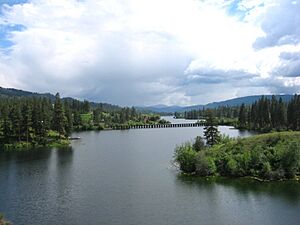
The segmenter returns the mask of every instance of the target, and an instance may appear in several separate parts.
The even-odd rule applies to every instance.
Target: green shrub
[[[195,166],[196,157],[197,153],[193,150],[191,143],[187,142],[182,145],[176,147],[175,152],[175,157],[174,155],[175,161],[175,162],[179,163],[180,167],[180,170],[186,173],[191,173],[195,172],[196,167]]]
[[[274,176],[274,174],[272,174],[272,170],[271,166],[269,162],[264,162],[263,165],[261,173],[262,177],[266,179],[272,179]]]
[[[214,175],[216,174],[217,168],[214,161],[212,157],[210,157],[206,156],[205,152],[202,151],[197,154],[196,159],[195,165],[196,167],[196,173],[201,176],[205,176]]]
[[[195,141],[193,145],[193,149],[197,152],[198,152],[204,149],[205,148],[205,144],[204,140],[201,136],[197,136],[195,139]]]
[[[238,174],[238,165],[235,159],[231,158],[227,161],[227,162],[226,166],[228,175],[235,176],[239,175]]]
[[[187,172],[196,172],[198,175],[203,176],[218,174],[226,176],[252,176],[270,180],[288,179],[300,175],[300,132],[277,132],[275,133],[263,134],[245,138],[230,139],[219,143],[211,147],[207,147],[196,153],[196,148],[189,143],[183,145],[176,148],[175,155],[175,159],[179,164],[182,171]]]

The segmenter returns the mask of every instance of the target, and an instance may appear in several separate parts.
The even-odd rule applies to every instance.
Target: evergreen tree
[[[74,113],[74,122],[73,123],[75,127],[81,126],[82,124],[81,116],[79,112],[79,111],[76,110]]]
[[[73,129],[73,116],[69,107],[67,105],[65,108],[65,114],[66,118],[65,129],[67,135],[70,135]]]
[[[52,123],[53,130],[57,131],[60,135],[65,136],[66,134],[65,125],[66,127],[66,119],[63,108],[60,97],[59,93],[58,92],[55,96],[54,110],[53,121],[53,125]]]
[[[285,104],[283,102],[281,97],[280,96],[279,101],[277,105],[277,110],[275,111],[277,111],[276,115],[277,121],[276,120],[277,128],[278,126],[281,130],[281,128],[285,128],[286,126],[286,115]]]
[[[211,146],[219,142],[220,138],[220,135],[217,127],[216,126],[215,118],[214,117],[211,111],[208,111],[208,113],[206,119],[206,124],[204,128],[204,135],[206,139],[206,144],[210,146]]]
[[[240,108],[239,114],[239,118],[238,119],[240,128],[246,128],[246,123],[247,119],[246,121],[247,116],[246,113],[245,104],[243,103]]]
[[[26,136],[24,137],[27,143],[30,141],[31,141],[32,135],[32,115],[31,108],[29,104],[29,102],[26,102],[22,109],[23,121],[22,126],[23,124],[23,134]]]
[[[11,134],[13,139],[20,141],[21,139],[22,120],[21,109],[20,111],[20,106],[21,105],[17,104],[15,105],[14,105],[10,113],[9,118],[10,116],[11,126]]]
[[[4,107],[3,112],[3,135],[5,142],[8,142],[9,143],[11,139],[12,133],[12,123],[9,117],[9,109],[8,107]]]
[[[100,109],[96,109],[94,110],[93,111],[93,119],[94,125],[97,125],[95,126],[99,125],[100,121]]]

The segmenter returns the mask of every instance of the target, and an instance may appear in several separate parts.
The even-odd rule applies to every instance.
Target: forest
[[[273,130],[281,131],[282,130],[300,130],[300,95],[295,94],[293,98],[288,101],[283,101],[282,97],[274,96],[268,98],[263,96],[257,101],[252,104],[245,105],[244,103],[239,106],[223,106],[215,108],[203,108],[199,110],[195,110],[187,111],[183,113],[175,113],[175,117],[183,117],[187,119],[205,119],[209,111],[213,113],[218,125],[232,125],[240,129],[256,130],[266,132]]]
[[[68,136],[75,130],[98,130],[119,128],[123,125],[133,125],[159,123],[165,123],[166,121],[160,120],[160,115],[148,114],[142,114],[136,111],[134,107],[130,108],[112,107],[107,108],[100,104],[91,103],[87,101],[81,101],[74,99],[61,99],[59,94],[57,93],[54,98],[32,96],[28,97],[20,96],[22,97],[1,97],[0,106],[0,145],[5,149],[12,149],[16,148],[20,149],[26,147],[38,146],[69,145]]]
[[[269,180],[298,179],[300,174],[300,135],[299,131],[300,96],[296,95],[289,102],[284,103],[281,98],[277,99],[275,96],[270,99],[263,97],[251,105],[246,106],[243,103],[238,110],[238,121],[236,125],[240,128],[257,130],[265,133],[246,138],[231,138],[220,135],[217,127],[218,121],[216,116],[219,109],[212,110],[208,109],[201,112],[206,111],[206,125],[204,128],[204,134],[205,140],[198,136],[194,143],[188,142],[176,147],[174,158],[179,167],[182,172],[202,176],[254,177],[261,180]],[[237,112],[235,107],[228,107],[228,110],[232,109],[232,112]]]

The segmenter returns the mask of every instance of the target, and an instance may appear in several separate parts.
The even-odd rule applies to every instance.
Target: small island
[[[294,131],[274,132],[256,135],[245,138],[232,138],[218,135],[218,131],[216,127],[211,125],[205,127],[206,146],[203,138],[197,137],[194,143],[188,142],[176,147],[174,158],[180,169],[183,173],[201,176],[214,176],[237,177],[251,177],[263,181],[276,180],[297,179],[300,174],[300,131]]]

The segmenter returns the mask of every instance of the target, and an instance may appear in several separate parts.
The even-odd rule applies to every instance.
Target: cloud
[[[300,2],[296,0],[293,1],[281,0],[276,2],[269,8],[265,14],[261,23],[261,26],[265,34],[263,37],[258,37],[253,46],[258,49],[280,45],[284,45],[291,44],[295,45],[299,44],[300,40],[300,26],[299,28],[300,20],[300,13],[299,15],[300,7]]]
[[[7,5],[3,5],[0,16],[1,39],[7,43],[0,48],[0,85],[42,92],[59,92],[64,96],[69,96],[124,105],[177,104],[183,105],[205,103],[243,95],[271,92],[288,91],[288,87],[298,92],[299,61],[298,54],[300,50],[298,20],[299,2],[267,0],[235,1],[155,0],[151,1],[141,0],[30,0],[26,3]],[[276,80],[274,87],[265,81]],[[281,18],[290,15],[286,20]]]

